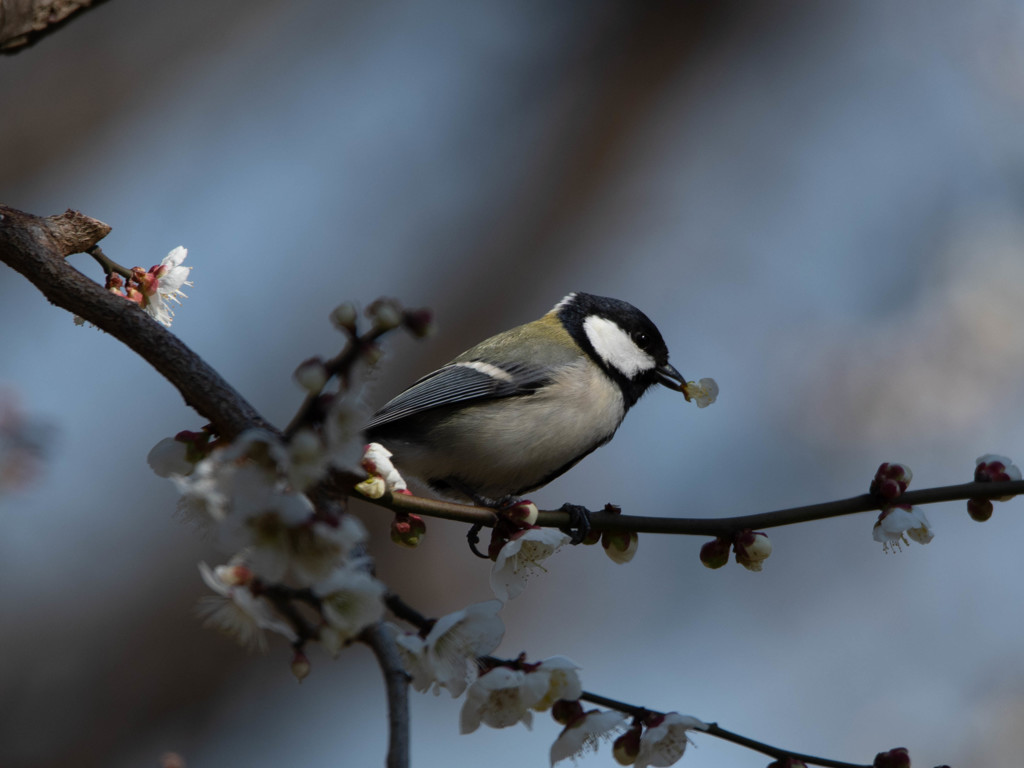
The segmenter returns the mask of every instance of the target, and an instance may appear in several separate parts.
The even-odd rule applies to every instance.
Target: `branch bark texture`
[[[85,10],[102,4],[106,0],[0,0],[0,53],[12,54],[18,52],[32,45],[40,39],[58,30],[73,17]]]

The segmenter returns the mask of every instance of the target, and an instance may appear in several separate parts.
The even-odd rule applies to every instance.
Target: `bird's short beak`
[[[685,392],[686,380],[671,364],[666,363],[654,369],[658,379],[658,383],[675,390]]]

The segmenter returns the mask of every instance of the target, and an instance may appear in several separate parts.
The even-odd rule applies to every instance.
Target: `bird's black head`
[[[553,310],[564,327],[595,362],[620,385],[628,407],[633,405],[652,384],[659,383],[678,390],[685,380],[668,362],[668,350],[660,332],[651,320],[641,311],[626,301],[579,292],[568,294]]]

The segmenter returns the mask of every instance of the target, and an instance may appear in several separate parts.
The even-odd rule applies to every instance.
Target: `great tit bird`
[[[390,449],[397,469],[423,480],[442,495],[491,507],[501,507],[555,479],[612,438],[630,407],[655,383],[686,392],[686,381],[668,361],[668,350],[659,330],[643,312],[621,300],[577,292],[568,294],[540,319],[495,335],[463,353],[443,367],[423,377],[376,412],[365,428],[367,438]]]

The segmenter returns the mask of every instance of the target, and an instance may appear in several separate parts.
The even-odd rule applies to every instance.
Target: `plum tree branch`
[[[20,273],[41,291],[51,303],[79,316],[110,334],[137,353],[178,389],[187,404],[212,423],[218,434],[230,440],[246,429],[259,426],[276,432],[273,426],[211,367],[176,336],[158,323],[133,303],[108,291],[67,263],[65,256],[90,249],[111,230],[109,226],[73,211],[57,216],[42,218],[0,205],[0,260]]]
[[[663,517],[616,514],[598,511],[591,513],[592,529],[599,531],[627,531],[646,533],[710,536],[728,536],[744,529],[766,529],[870,511],[880,511],[882,503],[869,493],[846,499],[747,515],[715,518]],[[369,503],[397,511],[474,524],[493,525],[496,519],[493,509],[403,494],[387,494],[378,500],[355,496]],[[976,498],[992,499],[1024,493],[1024,481],[975,482],[910,491],[905,493],[892,503],[918,505]],[[537,526],[564,528],[570,524],[569,514],[559,511],[540,511]],[[356,482],[364,478],[348,475],[350,484],[353,477]]]

